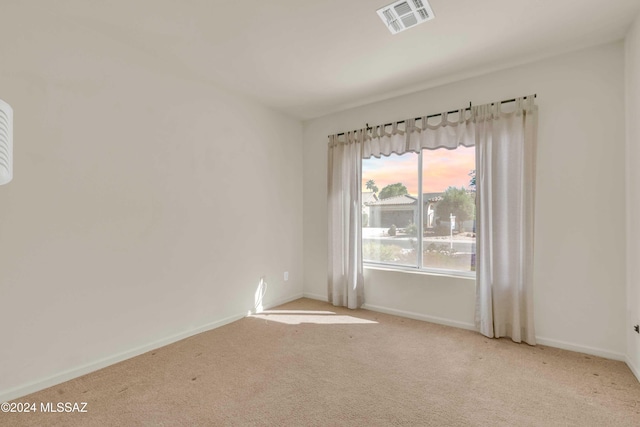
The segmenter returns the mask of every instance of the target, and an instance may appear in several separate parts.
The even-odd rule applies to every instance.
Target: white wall
[[[268,286],[266,305],[302,296],[302,123],[200,81],[178,64],[93,31],[34,12],[22,17],[4,9],[0,16],[0,97],[10,103],[15,111],[14,180],[0,189],[0,401],[20,396],[195,332],[238,318],[254,307],[254,296],[261,276],[266,275]],[[283,271],[290,271],[289,282],[283,282]]]
[[[327,257],[326,200],[327,134],[364,127],[365,123],[375,124],[454,109],[472,102],[478,104],[537,93],[539,109],[539,130],[535,245],[534,298],[537,337],[541,343],[622,359],[625,352],[625,220],[624,51],[622,43],[618,42],[541,61],[345,111],[305,122],[304,133],[304,292],[309,297],[326,298]],[[473,280],[373,270],[366,270],[365,301],[369,307],[471,328],[473,317],[475,284]]]
[[[628,33],[625,44],[626,74],[626,103],[627,143],[626,147],[627,161],[627,302],[627,320],[625,329],[627,333],[627,362],[640,380],[640,336],[632,330],[632,326],[640,323],[640,223],[638,219],[640,215],[640,15]]]

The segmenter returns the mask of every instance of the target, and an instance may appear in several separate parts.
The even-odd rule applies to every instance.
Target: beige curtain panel
[[[533,260],[534,238],[535,167],[538,108],[534,103],[534,96],[516,99],[515,104],[504,112],[499,102],[473,108],[476,146],[477,243],[476,326],[481,333],[489,337],[510,337],[514,341],[535,345],[533,306]]]
[[[329,233],[328,256],[328,299],[333,305],[346,307],[354,309],[360,307],[364,302],[364,286],[362,260],[361,217],[361,158],[363,137],[364,133],[360,131],[347,133],[342,139],[337,136],[330,136],[328,157],[328,229]]]

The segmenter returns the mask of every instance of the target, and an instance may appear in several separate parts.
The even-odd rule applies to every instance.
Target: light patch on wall
[[[259,313],[263,311],[263,299],[267,291],[267,284],[265,280],[265,277],[261,277],[257,288],[254,297],[254,308],[256,313]]]

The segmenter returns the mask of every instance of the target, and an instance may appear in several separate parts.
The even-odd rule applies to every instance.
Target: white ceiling
[[[32,11],[37,8],[119,40],[169,61],[176,62],[200,79],[246,94],[262,103],[302,119],[317,117],[328,113],[543,57],[622,38],[633,19],[640,11],[640,0],[430,0],[436,19],[392,36],[376,14],[376,10],[393,0],[110,0],[42,0],[34,2],[19,1],[12,6],[28,4]]]

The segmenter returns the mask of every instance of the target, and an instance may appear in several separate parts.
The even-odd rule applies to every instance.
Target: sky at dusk
[[[468,188],[470,179],[469,172],[475,169],[475,148],[460,146],[455,150],[440,149],[436,150],[423,150],[423,193],[442,192],[451,186]],[[407,153],[401,156],[392,154],[388,157],[365,159],[362,164],[362,191],[367,191],[365,183],[372,178],[380,191],[387,185],[400,182],[406,186],[409,193],[413,195],[418,195],[418,155],[414,153]]]

